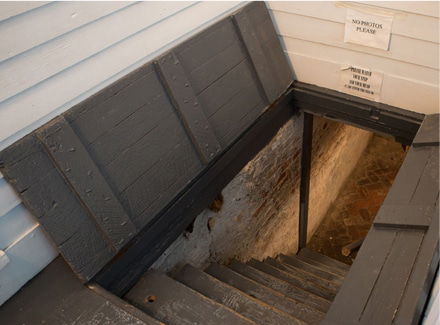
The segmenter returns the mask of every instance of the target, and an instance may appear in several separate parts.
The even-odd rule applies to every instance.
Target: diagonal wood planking
[[[0,153],[0,169],[19,194],[26,205],[38,218],[72,268],[83,281],[88,281],[107,264],[123,249],[134,250],[134,254],[124,253],[130,258],[120,260],[136,264],[134,276],[181,233],[189,219],[189,214],[175,221],[176,213],[166,213],[166,209],[180,198],[184,189],[195,182],[232,143],[256,121],[268,106],[285,92],[292,82],[292,72],[284,55],[264,3],[251,3],[178,45],[165,54],[137,69],[67,111],[28,136],[18,141]],[[127,272],[128,265],[122,265],[123,273],[119,271],[110,275],[110,283],[132,283]],[[141,230],[155,241],[142,246],[142,256],[137,255],[140,238],[134,238]],[[195,202],[192,197],[183,210],[192,211]],[[205,203],[215,193],[199,193]],[[249,23],[244,30],[236,22],[243,18]],[[164,236],[160,229],[167,229]],[[197,209],[204,208],[200,203]]]
[[[130,239],[136,234],[136,228],[133,224],[92,159],[78,137],[68,123],[63,117],[59,117],[38,131],[37,135],[44,144],[57,166],[63,173],[74,190],[76,194],[87,207],[96,222],[102,230],[115,250],[119,250]]]

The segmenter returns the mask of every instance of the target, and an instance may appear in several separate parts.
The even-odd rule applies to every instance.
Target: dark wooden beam
[[[303,132],[302,146],[301,165],[300,195],[299,225],[299,239],[298,248],[299,250],[306,247],[307,240],[308,218],[309,195],[310,181],[311,159],[312,148],[313,130],[313,114],[304,113]]]
[[[295,106],[304,111],[309,113],[348,124],[377,133],[393,136],[399,142],[406,145],[411,144],[425,115],[392,106],[372,101],[343,93],[337,91],[300,82],[295,82],[294,87],[294,96]]]
[[[108,264],[93,280],[97,283],[119,296],[125,294],[139,279],[165,250],[187,227],[214,199],[217,195],[250,160],[262,149],[266,146],[284,124],[293,116],[295,111],[292,106],[292,91],[288,90],[267,110],[235,141],[222,152],[219,156],[212,160],[202,173],[194,180],[148,225],[135,237],[131,244]]]

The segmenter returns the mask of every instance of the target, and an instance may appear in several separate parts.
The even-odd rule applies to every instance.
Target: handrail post
[[[299,233],[298,250],[306,247],[307,239],[308,218],[309,196],[310,181],[311,159],[312,148],[313,126],[313,115],[305,112],[304,111],[303,132],[301,160],[301,168],[300,191],[300,199],[299,222]]]

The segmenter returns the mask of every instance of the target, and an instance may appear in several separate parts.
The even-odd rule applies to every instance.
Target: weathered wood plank
[[[270,61],[270,55],[266,46],[262,43],[269,41],[259,39],[259,30],[263,28],[260,25],[270,18],[267,11],[266,5],[262,2],[253,2],[233,16],[235,24],[251,58],[255,69],[258,75],[268,101],[273,102],[280,95],[283,90],[281,89],[286,83],[289,84],[293,79],[290,67],[285,57],[278,56],[276,62]],[[272,24],[264,26],[274,31],[265,35],[278,40]],[[275,68],[275,64],[281,66],[280,70],[285,70],[281,76],[277,74],[279,68]],[[279,42],[273,42],[272,44],[277,47],[278,51]],[[281,77],[278,81],[277,77]]]
[[[297,253],[297,258],[306,258],[309,263],[314,262],[319,266],[323,266],[327,268],[331,268],[340,271],[342,277],[346,277],[345,276],[350,269],[350,266],[346,264],[311,250],[306,247],[301,250]]]
[[[82,285],[62,258],[58,257],[0,308],[0,318],[3,324],[15,325],[32,324],[109,324],[164,325],[139,311],[123,307],[122,303],[101,296]]]
[[[224,266],[217,264],[211,264],[205,271],[205,272],[253,297],[254,297],[274,307],[310,324],[318,324],[324,318],[324,313],[301,302],[290,298],[284,295],[242,275]]]
[[[87,147],[98,165],[107,165],[111,162],[126,149],[138,141],[147,134],[156,128],[167,118],[172,114],[174,110],[156,74],[150,74],[148,80],[143,83],[142,89],[148,89],[148,91],[142,91],[144,100],[138,104],[142,105],[129,115],[118,121],[117,124],[110,128],[92,142]],[[127,101],[126,105],[122,105],[118,108],[126,113],[126,110],[130,111],[130,102]],[[74,130],[80,135],[82,130]],[[93,120],[88,122],[93,125]],[[96,120],[100,122],[95,124],[101,124],[100,120]]]
[[[253,322],[230,309],[210,299],[182,284],[170,278],[165,275],[154,272],[148,272],[125,297],[129,301],[155,318],[171,325],[190,324],[254,324]]]
[[[187,185],[189,180],[193,179],[203,168],[192,145],[188,141],[184,141],[177,144],[174,149],[163,157],[146,172],[141,176],[121,194],[121,199],[127,210],[131,212],[134,221],[139,229],[149,223],[155,215]]]
[[[60,117],[38,131],[37,135],[45,145],[60,170],[69,182],[75,192],[91,213],[95,221],[100,227],[117,251],[136,234],[136,228],[121,205],[92,159],[78,137],[65,119]],[[87,254],[83,250],[77,254]]]
[[[342,276],[335,275],[327,271],[327,269],[320,268],[309,264],[293,256],[288,256],[281,254],[278,257],[281,262],[293,267],[302,269],[319,277],[333,282],[337,285],[341,285],[343,280]]]
[[[439,145],[439,114],[429,114],[431,115],[426,115],[421,125],[419,130],[414,139],[413,144],[414,147]]]
[[[418,324],[423,312],[423,310],[429,294],[436,270],[439,264],[439,207],[437,201],[435,216],[432,220],[429,229],[425,235],[410,276],[406,285],[405,291],[401,299],[397,312],[394,317],[393,322],[396,324],[400,324],[404,325],[408,324]]]
[[[339,324],[343,325],[356,324],[360,318],[379,275],[383,265],[385,262],[394,242],[397,232],[390,229],[377,229],[372,226],[359,252],[355,261],[346,277],[322,324]],[[362,281],[358,280],[362,277]]]
[[[329,300],[333,300],[335,296],[335,291],[325,287],[323,287],[309,280],[302,277],[302,275],[290,273],[286,271],[279,269],[276,267],[266,263],[261,262],[254,260],[250,260],[247,264],[261,271],[278,278],[291,284],[325,299]]]
[[[277,325],[282,324],[306,324],[306,323],[288,314],[269,305],[264,302],[246,294],[239,290],[229,285],[224,283],[219,280],[200,270],[189,265],[185,265],[175,277],[175,279],[189,287],[199,292],[205,296],[217,302],[234,310],[238,313],[258,324],[264,325],[269,324]]]
[[[137,181],[140,177],[151,169],[154,165],[158,163],[169,153],[177,149],[182,142],[190,142],[178,118],[175,114],[171,114],[160,124],[155,128],[130,146],[126,147],[122,153],[117,158],[107,165],[101,167],[108,176],[110,181],[114,186],[117,192],[121,193]]]
[[[190,84],[183,68],[174,52],[171,52],[158,59],[157,64],[170,96],[173,100],[185,127],[190,135],[203,161],[207,163],[219,153],[221,148],[213,131],[209,122],[206,117]]]
[[[327,289],[335,294],[336,294],[339,285],[332,281],[321,277],[304,269],[285,263],[275,260],[277,259],[268,258],[264,260],[264,263],[268,264],[282,271],[287,273],[292,274],[297,277],[304,279],[309,282],[316,284],[317,287],[321,287]]]
[[[45,229],[51,236],[57,245],[61,253],[72,268],[82,280],[87,281],[109,261],[114,252],[111,245],[106,241],[82,203],[53,163],[43,145],[34,134],[24,138],[4,152],[7,164],[3,166],[2,172],[13,185],[17,185],[16,190],[21,191],[21,198],[26,206],[40,221]]]
[[[419,251],[420,245],[424,236],[424,231],[404,230],[400,230],[397,235],[392,247],[371,293],[360,319],[360,324],[391,324],[400,301],[403,294],[415,260]]]
[[[104,287],[119,295],[124,293],[131,288],[145,271],[180,234],[192,222],[193,218],[197,215],[211,203],[221,190],[245,165],[253,157],[269,142],[279,129],[294,113],[294,109],[290,105],[291,93],[287,92],[277,104],[267,110],[234,143],[230,148],[214,161],[209,169],[198,177],[172,202],[159,213],[155,220],[138,235],[134,244],[121,256],[111,264],[97,276],[96,280]]]
[[[257,88],[259,84],[255,80],[251,64],[247,58],[241,62],[201,92],[198,96],[200,102],[205,113],[208,118],[212,116],[217,111],[241,92],[241,90],[251,85]]]
[[[313,308],[325,313],[330,308],[330,301],[305,290],[288,282],[266,273],[248,265],[239,262],[234,260],[228,267],[232,270],[271,289],[281,293],[292,299],[299,301]]]
[[[427,230],[431,222],[434,212],[434,207],[427,205],[417,205],[403,204],[401,205],[382,205],[374,221],[374,225],[380,227],[410,228],[416,229]]]
[[[73,128],[77,131],[79,136],[87,143],[91,143],[108,130],[112,129],[116,125],[149,101],[151,94],[149,88],[156,77],[152,64],[147,64],[136,70],[77,105],[73,107],[64,114],[66,119],[71,123]]]

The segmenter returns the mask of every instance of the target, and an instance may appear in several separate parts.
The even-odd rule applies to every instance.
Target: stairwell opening
[[[178,272],[186,263],[202,269],[213,262],[228,264],[234,259],[245,263],[252,259],[261,260],[281,254],[291,255],[297,253],[298,245],[299,185],[303,119],[303,114],[294,117],[283,127],[266,147],[258,153],[222,191],[213,203],[201,213],[188,228],[163,254],[153,265],[152,269],[172,274]],[[317,251],[349,264],[355,256],[355,251],[348,257],[341,255],[341,248],[365,235],[404,158],[404,149],[392,139],[385,138],[355,127],[322,118],[316,117],[314,123],[308,230],[309,246]],[[362,204],[374,206],[365,208],[356,204],[364,192],[368,194]],[[337,208],[346,203],[347,208],[339,217]],[[353,185],[358,191],[352,194]],[[348,215],[354,211],[356,215]]]

